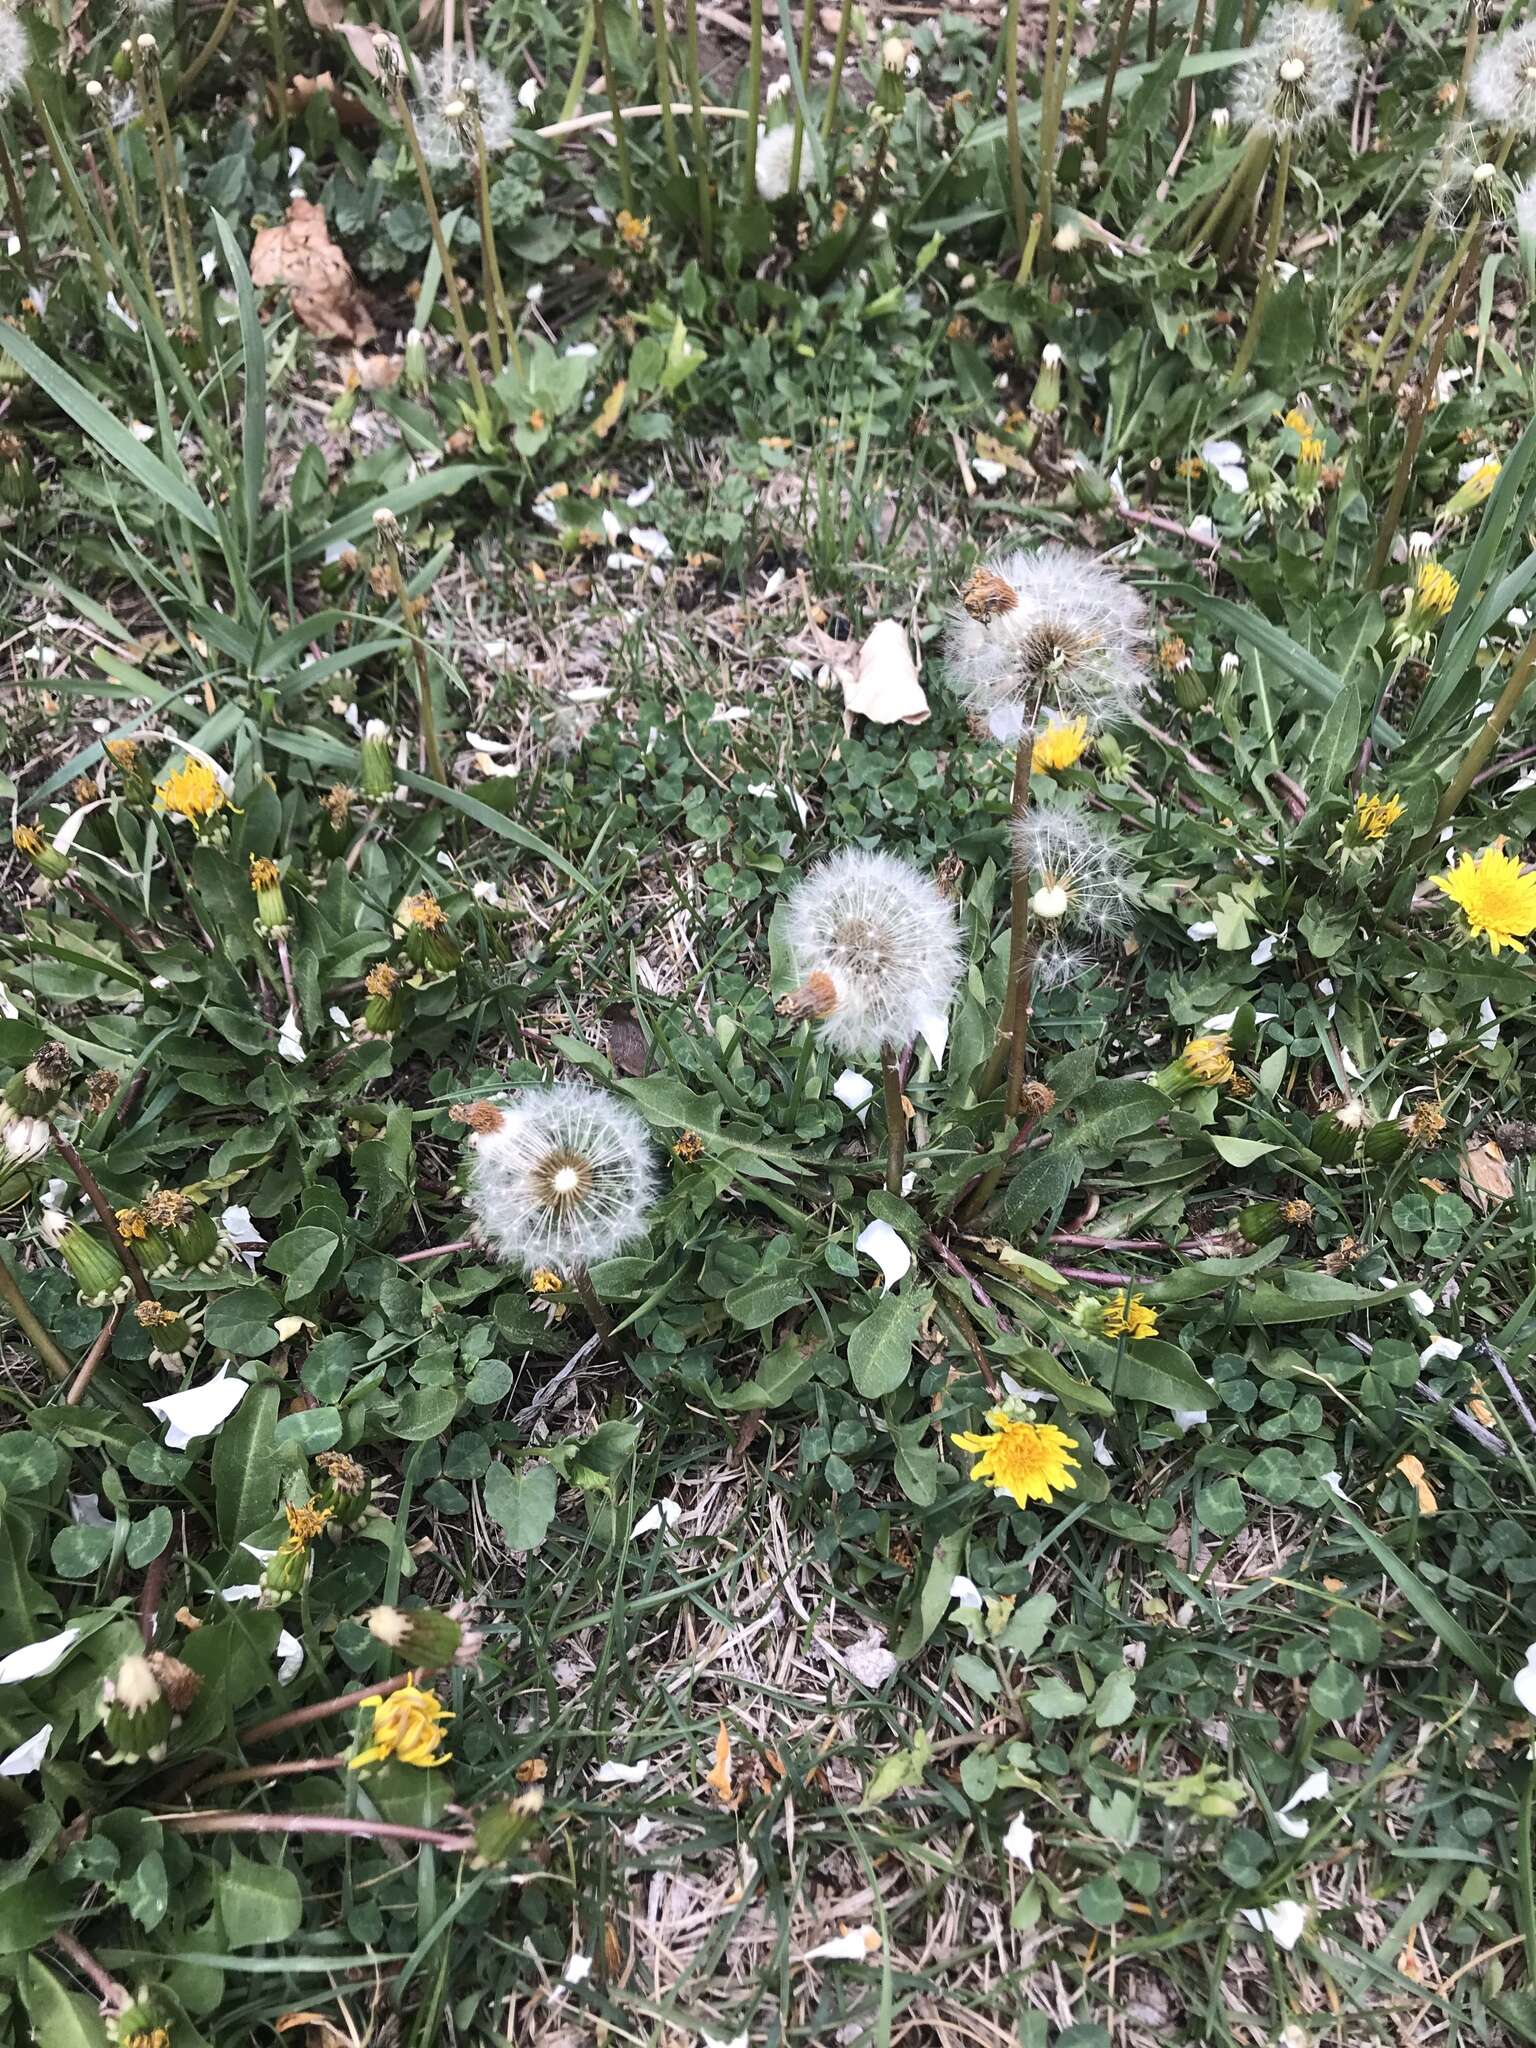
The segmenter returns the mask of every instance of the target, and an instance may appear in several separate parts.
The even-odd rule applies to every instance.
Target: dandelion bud
[[[396,913],[395,936],[403,941],[406,956],[422,977],[436,977],[452,972],[462,959],[462,949],[448,928],[446,913],[430,892],[424,891],[404,898]]]
[[[265,1567],[261,1582],[260,1605],[267,1608],[279,1605],[302,1589],[310,1571],[310,1547],[331,1518],[331,1510],[311,1503],[302,1507],[285,1504],[284,1511],[289,1533]]]
[[[47,1041],[35,1051],[26,1065],[6,1085],[0,1100],[0,1124],[10,1116],[49,1116],[61,1101],[71,1071],[72,1057],[67,1047],[56,1041]]]
[[[542,1789],[536,1785],[478,1816],[475,1828],[475,1852],[471,1860],[471,1868],[501,1865],[522,1854],[537,1829],[544,1801]]]
[[[379,77],[388,85],[397,85],[403,77],[403,65],[399,46],[394,36],[380,32],[372,38],[374,58]]]
[[[500,1257],[530,1272],[539,1267],[579,1272],[617,1254],[642,1233],[656,1184],[648,1129],[635,1111],[607,1093],[577,1082],[522,1090],[499,1109],[496,1127],[477,1132],[469,1166],[467,1201],[485,1239]]]
[[[182,1191],[161,1189],[144,1196],[141,1207],[152,1228],[162,1233],[175,1259],[186,1269],[213,1272],[223,1263],[223,1253],[218,1228],[211,1215]]]
[[[456,1616],[428,1608],[405,1610],[380,1605],[369,1614],[366,1622],[371,1634],[411,1667],[439,1669],[454,1665],[471,1666],[478,1657],[483,1638],[478,1630],[466,1630]]]
[[[352,1527],[358,1523],[368,1508],[373,1486],[372,1478],[358,1461],[344,1453],[330,1451],[317,1454],[315,1461],[324,1476],[312,1499],[312,1505],[329,1513],[331,1523],[340,1528]]]
[[[72,863],[67,855],[35,827],[23,824],[13,828],[12,836],[13,846],[46,881],[55,882],[65,877],[69,872]]]
[[[0,428],[0,504],[17,510],[33,504],[41,494],[34,461],[26,440],[19,434],[7,428]]]
[[[1102,1299],[1084,1295],[1078,1298],[1071,1312],[1071,1320],[1078,1329],[1117,1343],[1123,1336],[1127,1342],[1135,1342],[1156,1336],[1158,1325],[1156,1310],[1144,1302],[1139,1294],[1122,1289]]]
[[[364,797],[373,802],[385,801],[392,796],[396,786],[396,776],[393,758],[393,738],[389,727],[383,721],[374,719],[365,725],[361,742],[359,782]]]
[[[153,781],[144,763],[140,747],[131,738],[114,738],[104,741],[104,752],[122,778],[124,799],[133,807],[148,807],[153,801],[155,792]]]
[[[811,873],[790,895],[785,932],[796,970],[815,991],[825,1041],[849,1056],[875,1058],[887,1047],[905,1045],[934,1014],[947,1014],[961,968],[957,914],[932,881],[911,864],[888,855],[852,851],[839,854]],[[835,996],[834,1006],[823,1008],[827,984]]]
[[[1311,1150],[1328,1166],[1343,1165],[1354,1157],[1370,1121],[1369,1111],[1363,1102],[1352,1098],[1340,1104],[1337,1108],[1325,1111],[1313,1120],[1310,1135]]]
[[[287,938],[291,927],[283,890],[281,873],[276,863],[269,858],[252,856],[249,865],[250,885],[256,899],[257,915],[254,927],[258,935],[276,942]]]
[[[1079,459],[1072,470],[1071,481],[1073,494],[1082,509],[1091,514],[1100,514],[1109,508],[1113,501],[1113,493],[1107,480],[1095,466]]]
[[[1405,590],[1403,613],[1394,629],[1394,638],[1401,652],[1417,652],[1429,646],[1441,622],[1454,606],[1458,593],[1457,579],[1441,564],[1425,558],[1418,563],[1412,584]]]
[[[364,983],[367,998],[356,1035],[360,1041],[388,1040],[398,1028],[404,1013],[403,981],[398,972],[387,964],[381,963],[369,971]]]
[[[905,98],[906,46],[900,37],[890,36],[881,45],[881,69],[875,92],[875,106],[877,113],[893,118],[901,113]]]
[[[1243,659],[1234,651],[1229,650],[1222,655],[1219,665],[1219,673],[1224,682],[1236,677],[1241,670]]]
[[[1049,343],[1043,348],[1040,368],[1029,408],[1038,416],[1047,417],[1056,413],[1060,403],[1062,351],[1055,343]]]
[[[1363,1135],[1362,1150],[1366,1163],[1373,1166],[1383,1166],[1393,1164],[1407,1152],[1410,1134],[1404,1121],[1395,1119],[1379,1122]]]
[[[774,1005],[777,1016],[797,1022],[809,1019],[824,1020],[836,1009],[838,1001],[837,987],[829,974],[818,970],[809,975],[803,984],[778,998]]]
[[[180,1314],[154,1299],[136,1303],[135,1315],[139,1325],[151,1336],[151,1357],[154,1362],[168,1368],[177,1364],[191,1348],[193,1340],[190,1326]]]
[[[1231,1054],[1231,1039],[1226,1033],[1200,1037],[1190,1041],[1178,1057],[1153,1078],[1155,1085],[1175,1100],[1198,1089],[1227,1085],[1233,1080],[1236,1070]]]
[[[102,1720],[107,1740],[113,1747],[115,1762],[159,1761],[163,1758],[172,1722],[172,1708],[146,1656],[132,1653],[123,1658],[112,1675],[103,1681],[101,1696]]]
[[[1261,1202],[1245,1208],[1237,1217],[1237,1228],[1244,1241],[1255,1246],[1266,1244],[1295,1230],[1305,1229],[1315,1216],[1312,1205],[1301,1198],[1286,1198]]]
[[[177,2048],[173,2034],[174,2016],[152,1988],[141,1986],[132,2001],[119,2012],[108,2017],[104,2023],[106,2037],[118,2048]]]
[[[1441,514],[1441,523],[1462,517],[1486,501],[1498,481],[1502,466],[1497,459],[1489,459],[1471,466]]]

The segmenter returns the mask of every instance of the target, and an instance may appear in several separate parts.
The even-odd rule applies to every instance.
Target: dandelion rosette
[[[1482,49],[1474,63],[1468,88],[1469,101],[1478,117],[1498,129],[1526,134],[1536,133],[1536,23],[1527,24],[1506,34]]]
[[[1086,734],[1121,721],[1133,711],[1145,691],[1146,614],[1142,599],[1121,578],[1085,553],[1050,543],[1034,552],[1019,551],[997,559],[971,578],[948,625],[946,657],[951,687],[1000,741],[1018,741],[1042,713],[1061,725],[1081,720]]]
[[[884,1048],[905,1045],[928,1019],[947,1012],[963,964],[955,909],[930,878],[904,860],[888,855],[846,850],[815,870],[793,891],[787,907],[786,936],[802,987],[779,1005],[783,1014],[818,1017],[824,1040],[849,1057],[877,1058]]]
[[[1361,45],[1335,14],[1300,4],[1288,4],[1272,8],[1236,74],[1231,109],[1238,123],[1260,133],[1286,139],[1301,137],[1338,114],[1351,92],[1361,61]]]
[[[572,1274],[614,1256],[642,1232],[657,1183],[648,1131],[640,1115],[605,1092],[576,1082],[524,1090],[509,1102],[485,1105],[492,1115],[476,1120],[466,1198],[487,1243],[499,1256],[529,1272],[544,1268]]]

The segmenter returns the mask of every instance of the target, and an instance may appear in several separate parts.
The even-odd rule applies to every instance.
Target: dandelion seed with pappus
[[[1128,863],[1111,830],[1084,810],[1063,807],[1037,811],[1016,823],[1013,834],[1016,857],[1033,887],[1027,903],[1031,914],[1047,926],[1074,930],[1102,940],[1125,930],[1129,926],[1131,897]]]
[[[1362,58],[1362,46],[1334,13],[1299,4],[1273,6],[1235,74],[1231,115],[1240,126],[1279,139],[1301,137],[1337,115],[1350,97]]]
[[[1481,49],[1473,65],[1468,87],[1468,99],[1478,118],[1497,129],[1524,135],[1536,134],[1536,24],[1527,24],[1509,31]]]
[[[424,66],[416,108],[416,126],[423,156],[436,169],[474,166],[474,143],[464,115],[472,113],[479,125],[487,154],[494,155],[509,147],[517,128],[517,100],[508,82],[489,64],[456,51],[451,56],[437,55]]]
[[[786,937],[801,988],[780,1004],[782,1014],[817,1017],[824,1041],[849,1058],[874,1059],[887,1047],[902,1047],[916,1035],[924,1019],[947,1012],[962,966],[956,909],[923,872],[900,858],[853,850],[837,854],[802,881],[789,896],[785,920]]]

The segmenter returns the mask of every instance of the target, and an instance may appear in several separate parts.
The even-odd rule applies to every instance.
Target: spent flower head
[[[386,1695],[371,1695],[359,1704],[373,1713],[368,1742],[349,1760],[348,1769],[357,1771],[392,1759],[417,1768],[434,1768],[450,1760],[448,1753],[440,1753],[445,1723],[455,1717],[446,1711],[436,1694],[409,1683]]]
[[[1496,128],[1525,135],[1536,134],[1536,23],[1526,23],[1483,47],[1474,63],[1468,87],[1469,101],[1478,118]]]
[[[963,964],[955,909],[930,878],[907,861],[889,855],[850,850],[838,854],[813,871],[791,893],[786,912],[786,937],[802,987],[780,1003],[781,1014],[818,1016],[826,1042],[850,1057],[877,1058],[884,1047],[906,1044],[929,1018],[947,1011]]]
[[[1128,863],[1111,829],[1085,810],[1061,806],[1035,809],[1013,825],[1015,855],[1031,883],[1030,908],[1036,920],[1055,930],[1076,930],[1091,938],[1108,939],[1129,925],[1131,896]]]
[[[20,16],[9,7],[0,8],[0,105],[14,98],[25,86],[27,72],[32,60],[31,47],[26,28]]]
[[[951,684],[970,710],[985,719],[995,738],[1015,742],[1043,716],[1059,722],[1081,719],[1089,732],[1121,721],[1133,711],[1145,690],[1146,617],[1142,599],[1119,576],[1086,553],[1051,543],[1032,552],[1021,551],[998,558],[970,578],[948,623],[946,656]]]
[[[523,1089],[508,1102],[485,1106],[494,1114],[476,1127],[468,1173],[467,1201],[489,1246],[501,1257],[529,1272],[546,1267],[567,1273],[585,1269],[615,1255],[642,1233],[657,1181],[647,1126],[634,1110],[606,1092],[578,1082]]]
[[[791,167],[794,150],[795,126],[791,123],[759,130],[754,170],[758,196],[768,204],[774,204],[784,199],[791,191]],[[797,191],[806,190],[813,176],[812,152],[808,141],[803,136],[795,187]]]
[[[1338,114],[1352,90],[1361,60],[1361,45],[1334,13],[1300,4],[1273,6],[1237,71],[1232,98],[1233,116],[1240,125],[1277,138],[1293,139],[1304,135]]]
[[[511,86],[492,65],[457,50],[449,58],[439,54],[424,67],[415,119],[423,156],[435,168],[452,168],[474,160],[474,130],[478,123],[487,155],[493,155],[509,146],[517,126],[517,102]]]
[[[1430,196],[1430,212],[1437,225],[1453,234],[1474,219],[1489,223],[1506,221],[1513,209],[1516,195],[1512,182],[1497,161],[1484,156],[1474,129],[1467,127],[1454,134],[1438,162]]]

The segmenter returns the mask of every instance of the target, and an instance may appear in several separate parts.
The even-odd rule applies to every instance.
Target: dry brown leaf
[[[1484,1211],[1513,1195],[1513,1186],[1503,1151],[1496,1141],[1489,1139],[1479,1145],[1468,1149],[1459,1179],[1462,1194],[1478,1208]]]
[[[737,1803],[732,1778],[732,1747],[730,1734],[723,1717],[720,1722],[715,1744],[713,1767],[704,1780],[704,1785],[715,1793],[723,1806],[732,1807]]]
[[[375,353],[357,356],[354,365],[358,386],[366,392],[390,388],[399,380],[403,367],[403,358]]]
[[[283,224],[258,231],[249,262],[253,281],[258,287],[286,286],[290,292],[294,313],[304,327],[319,338],[361,343],[374,339],[377,329],[360,297],[349,266],[341,250],[331,241],[322,210],[303,196],[295,196]]]
[[[354,2048],[354,2042],[336,2027],[329,2018],[319,2012],[296,2011],[280,2014],[274,2024],[279,2035],[300,2027],[309,2029],[308,2048]]]
[[[1415,1489],[1421,1514],[1427,1517],[1435,1514],[1439,1508],[1437,1498],[1426,1477],[1422,1462],[1410,1453],[1399,1460],[1395,1468]]]
[[[326,71],[312,76],[296,75],[290,80],[286,94],[289,116],[300,115],[311,98],[320,93],[328,94],[339,124],[346,129],[358,129],[374,125],[374,116],[364,102],[337,85],[333,73]]]
[[[621,378],[609,393],[593,422],[591,430],[595,438],[602,439],[612,430],[622,411],[627,390],[627,380]]]

